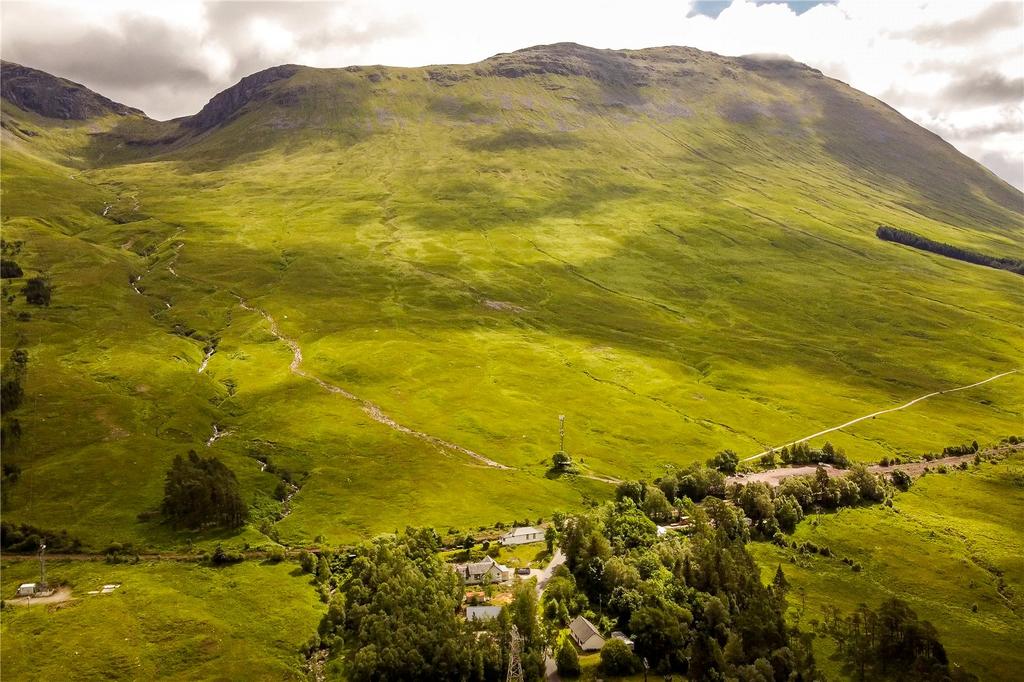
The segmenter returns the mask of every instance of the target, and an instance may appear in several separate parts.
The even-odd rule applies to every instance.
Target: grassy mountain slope
[[[762,567],[763,578],[769,581],[780,563],[791,585],[791,615],[805,626],[813,619],[822,620],[823,606],[835,606],[848,613],[864,602],[876,608],[885,598],[897,597],[907,601],[922,618],[930,620],[938,629],[952,659],[983,679],[1013,679],[1024,662],[1024,642],[1019,625],[1024,608],[1024,540],[1017,522],[1024,514],[1024,498],[1020,493],[1024,478],[1024,459],[1019,452],[997,465],[984,464],[969,471],[928,475],[915,484],[911,491],[897,496],[893,508],[875,506],[813,516],[802,522],[792,540],[829,547],[836,555],[830,558],[804,554],[765,543],[751,545]],[[835,644],[823,637],[815,641],[818,660],[832,679],[839,677],[838,663],[830,659]],[[852,558],[863,567],[859,573],[840,561],[844,557]]]
[[[175,547],[184,537],[136,515],[157,508],[171,457],[192,447],[224,457],[262,510],[279,480],[256,463],[267,456],[297,474],[302,484],[282,521],[262,527],[287,541],[344,540],[409,524],[468,526],[545,515],[609,493],[607,484],[591,479],[547,477],[560,412],[568,416],[567,448],[588,475],[650,478],[729,446],[744,455],[938,389],[967,384],[1022,365],[1021,278],[876,240],[874,228],[882,222],[995,255],[1022,256],[1022,195],[887,106],[799,64],[726,58],[679,47],[616,53],[562,44],[527,50],[466,66],[324,69],[285,66],[254,76],[217,97],[197,116],[166,122],[113,114],[80,121],[54,120],[3,102],[3,209],[4,239],[25,242],[17,259],[28,275],[45,274],[56,287],[50,307],[36,309],[17,296],[3,308],[3,357],[18,345],[30,351],[25,404],[14,411],[24,434],[4,455],[24,469],[19,483],[5,487],[4,518],[68,530],[96,546],[115,539]],[[861,460],[1020,431],[1024,377],[1016,375],[866,422],[832,438]],[[471,450],[511,468],[492,469],[467,454],[383,425],[360,401],[368,401],[405,427]],[[359,397],[353,401],[289,370],[295,353],[254,307],[272,316],[281,334],[302,347],[301,371]],[[261,540],[258,520],[234,541]],[[214,425],[229,434],[207,446]],[[206,348],[217,350],[199,373]]]

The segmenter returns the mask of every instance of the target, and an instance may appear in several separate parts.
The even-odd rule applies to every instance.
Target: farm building
[[[582,616],[577,616],[569,625],[570,632],[573,640],[581,650],[585,652],[592,651],[598,651],[604,646],[605,640],[600,634],[595,626],[588,620]]]
[[[453,570],[461,576],[467,585],[483,583],[486,576],[493,584],[508,581],[511,577],[511,570],[490,557],[488,557],[481,561],[453,565]]]
[[[544,529],[533,527],[518,527],[501,537],[500,541],[502,545],[510,546],[544,541],[545,537],[545,533]]]
[[[495,618],[501,613],[501,606],[468,606],[466,610],[466,617],[467,621],[488,621]]]

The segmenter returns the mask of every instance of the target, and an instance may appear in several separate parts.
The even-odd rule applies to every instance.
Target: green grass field
[[[3,131],[3,239],[24,242],[17,259],[28,275],[45,274],[57,288],[48,309],[26,305],[17,280],[4,282],[2,354],[21,346],[30,354],[20,443],[5,446],[5,460],[23,467],[20,482],[5,486],[4,519],[69,531],[94,549],[116,540],[154,548],[178,548],[189,536],[136,516],[158,508],[168,462],[191,448],[218,455],[237,473],[251,501],[273,492],[277,478],[259,471],[254,452],[306,476],[277,532],[289,544],[349,541],[408,525],[467,528],[576,508],[611,491],[597,480],[546,476],[561,413],[567,415],[566,448],[588,474],[647,478],[729,447],[744,455],[938,389],[969,383],[1023,365],[1020,277],[879,241],[873,231],[881,222],[992,253],[1021,256],[1019,195],[868,98],[809,73],[764,72],[698,52],[683,55],[718,85],[676,73],[668,52],[644,56],[648,85],[551,74],[510,78],[472,75],[441,84],[424,69],[304,70],[266,87],[272,97],[185,144],[153,145],[175,126],[130,118],[61,124],[4,104],[4,116],[35,136]],[[834,437],[856,459],[932,451],[954,442],[991,440],[1021,430],[1024,377],[1017,375],[866,422]],[[402,425],[472,450],[512,468],[504,471],[380,424],[355,403],[289,371],[293,351],[236,297],[262,307],[302,349],[304,371],[373,403]],[[878,129],[902,142],[890,148],[859,137]],[[740,99],[777,113],[748,117],[735,112]],[[252,526],[228,543],[266,541]],[[218,350],[199,374],[204,347],[215,338]],[[230,432],[207,449],[214,423]]]
[[[1024,614],[1024,500],[1024,453],[1019,452],[1003,462],[961,472],[928,475],[916,482],[909,492],[896,495],[892,509],[876,506],[843,510],[835,514],[815,515],[801,522],[793,540],[829,546],[836,557],[807,556],[763,542],[749,545],[762,567],[762,576],[769,581],[780,563],[792,587],[790,616],[806,628],[812,619],[822,619],[822,607],[832,605],[848,613],[862,602],[876,609],[881,601],[892,596],[905,600],[923,618],[933,622],[952,660],[984,680],[1014,679],[1024,661],[1024,636],[1019,625]],[[818,638],[815,649],[820,667],[836,676],[837,662],[831,661],[832,643]],[[840,561],[847,556],[863,566],[859,574]]]
[[[72,587],[72,600],[56,605],[6,606],[3,613],[0,643],[5,679],[97,680],[110,679],[306,679],[305,660],[299,649],[315,632],[325,607],[316,596],[309,575],[302,575],[293,562],[274,565],[249,562],[222,568],[209,568],[190,563],[160,562],[132,565],[85,561],[71,562],[50,561],[46,570],[51,583],[64,582]],[[20,582],[38,579],[38,563],[12,560],[3,560],[2,594],[11,596]],[[113,582],[122,585],[110,594],[87,594]]]

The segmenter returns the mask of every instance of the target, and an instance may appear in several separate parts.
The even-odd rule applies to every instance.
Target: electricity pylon
[[[507,673],[506,682],[523,682],[524,679],[521,661],[521,641],[517,626],[513,625],[511,629],[510,638],[509,666]]]

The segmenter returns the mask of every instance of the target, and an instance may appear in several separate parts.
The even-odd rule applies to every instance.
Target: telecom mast
[[[46,580],[45,563],[45,555],[46,543],[41,544],[38,555],[40,566],[40,582],[38,587],[38,591],[46,590],[47,586]]]
[[[559,416],[559,424],[560,440],[559,451],[564,453],[564,442],[565,430],[564,426],[565,420],[565,414]]]

